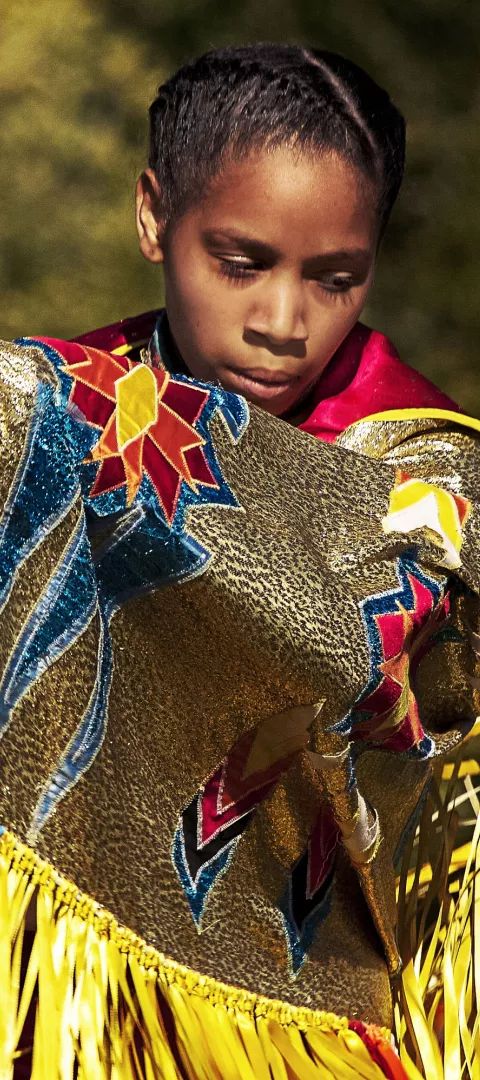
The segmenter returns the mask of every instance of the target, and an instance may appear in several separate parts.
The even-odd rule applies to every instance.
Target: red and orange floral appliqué
[[[163,368],[154,368],[92,348],[80,346],[82,358],[65,366],[64,370],[74,381],[69,401],[78,408],[88,424],[98,428],[100,435],[90,454],[90,461],[101,463],[89,496],[95,497],[125,485],[127,506],[133,502],[145,474],[149,477],[169,525],[173,523],[182,481],[195,491],[199,485],[219,489],[204,452],[205,440],[195,427],[210,396],[210,390],[174,378]]]

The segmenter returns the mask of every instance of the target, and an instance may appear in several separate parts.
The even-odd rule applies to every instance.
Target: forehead
[[[294,152],[285,146],[268,152],[252,152],[246,157],[226,164],[194,211],[201,228],[234,228],[281,251],[289,249],[294,253],[298,250],[305,257],[330,249],[348,246],[375,248],[378,228],[377,200],[374,186],[363,173],[332,152],[316,155]]]

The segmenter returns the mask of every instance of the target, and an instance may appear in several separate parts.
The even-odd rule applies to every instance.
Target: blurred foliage
[[[145,159],[147,106],[161,80],[184,60],[212,46],[254,40],[291,40],[333,49],[349,55],[385,85],[408,118],[409,150],[407,180],[383,247],[367,320],[393,337],[403,356],[430,376],[473,412],[480,412],[480,368],[477,362],[477,342],[480,337],[480,126],[477,121],[480,105],[480,7],[469,0],[415,0],[400,5],[397,0],[249,0],[233,7],[218,0],[58,0],[3,0],[0,29],[0,178],[1,182],[0,231],[4,242],[0,264],[1,309],[0,334],[6,337],[32,333],[68,336],[161,303],[161,274],[143,261],[137,251],[133,223],[133,185]]]

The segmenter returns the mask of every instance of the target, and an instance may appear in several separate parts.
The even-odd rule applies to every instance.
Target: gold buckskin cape
[[[477,646],[479,446],[475,425],[456,416],[387,415],[352,427],[335,447],[323,444],[216,387],[81,345],[27,341],[0,350],[1,527],[0,840],[0,1075],[9,1076],[31,1002],[36,994],[33,1077],[157,1077],[417,1077],[419,1016],[398,1060],[388,1041],[392,1018],[392,983],[402,967],[397,944],[394,859],[411,842],[434,763],[452,752],[472,730]],[[429,1052],[437,1068],[442,1045],[429,1028]],[[23,927],[36,909],[33,945],[25,946]],[[403,1011],[396,1028],[407,1032]]]

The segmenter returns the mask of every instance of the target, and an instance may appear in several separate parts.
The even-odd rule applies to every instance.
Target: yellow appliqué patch
[[[402,471],[398,471],[396,479],[396,483],[390,494],[388,514],[382,520],[384,533],[401,533],[406,534],[422,528],[431,531],[438,542],[439,537],[445,554],[444,564],[449,569],[455,569],[461,566],[460,552],[463,539],[463,527],[468,517],[471,507],[469,500],[454,494],[441,487],[410,476]]]

